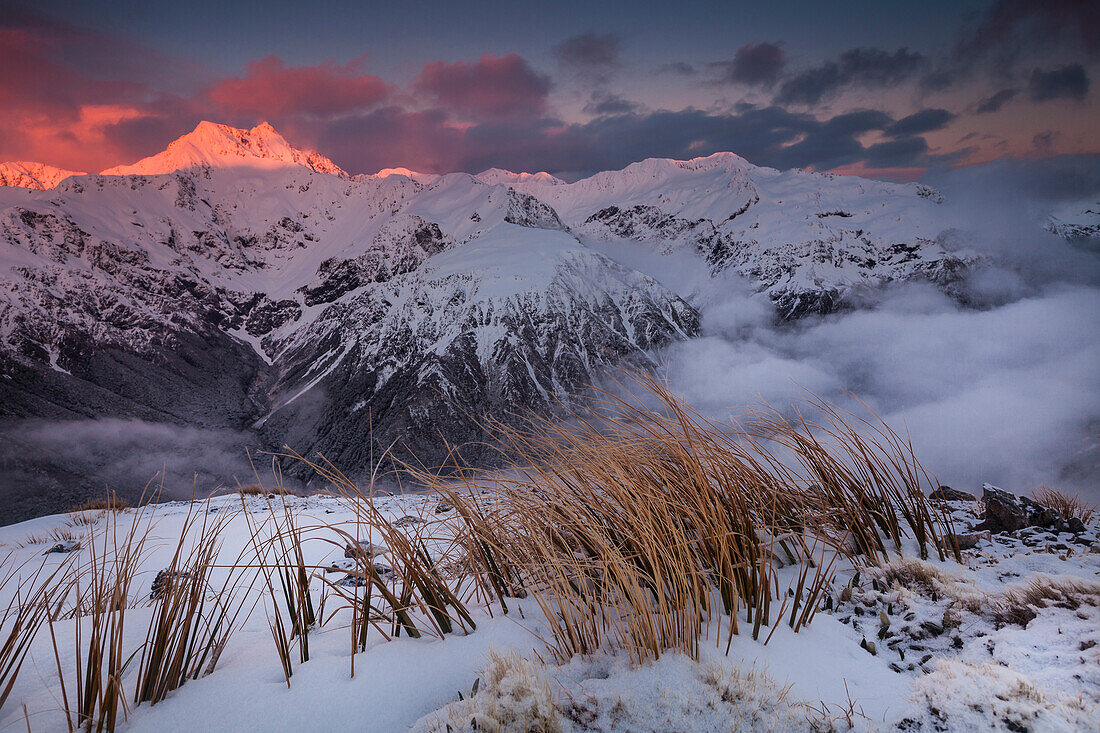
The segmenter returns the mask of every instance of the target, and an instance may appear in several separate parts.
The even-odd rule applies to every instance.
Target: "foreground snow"
[[[310,660],[296,665],[288,690],[268,627],[270,598],[254,587],[245,606],[252,612],[232,637],[213,674],[189,682],[158,705],[133,707],[121,729],[136,731],[288,730],[374,731],[463,729],[506,730],[540,725],[547,730],[805,730],[809,729],[1006,730],[1085,730],[1097,720],[1100,683],[1100,567],[1095,527],[1080,535],[1021,532],[1020,536],[992,535],[964,554],[964,564],[899,560],[883,568],[862,570],[854,584],[852,569],[842,569],[834,583],[835,606],[797,634],[780,622],[767,644],[746,634],[734,638],[727,656],[724,633],[714,624],[696,662],[670,652],[652,664],[631,670],[624,656],[609,650],[559,667],[542,663],[544,627],[534,599],[509,600],[510,614],[470,601],[477,631],[433,638],[385,640],[372,629],[365,652],[352,657],[349,619],[316,572],[310,587],[322,623],[310,635]],[[178,502],[158,506],[136,588],[147,590],[158,570],[168,566],[185,519],[196,511],[231,517],[222,536],[222,558],[248,557],[253,528],[284,514],[284,500],[303,530],[305,562],[322,568],[345,562],[333,529],[355,525],[354,505],[338,497],[275,497],[230,495],[197,504]],[[0,729],[64,730],[65,724],[52,646],[46,633],[39,635],[0,720]],[[33,542],[62,527],[84,536],[90,530],[73,515],[56,515],[0,528],[5,565],[38,560],[52,543]],[[405,521],[442,550],[453,514],[430,496],[408,495],[375,500],[387,519]],[[995,618],[1001,602],[1035,579],[1093,589],[1042,609],[1024,627]],[[145,604],[127,612],[126,649],[141,645],[151,609]],[[73,620],[54,624],[61,653],[72,652]],[[956,521],[964,527],[977,521],[969,504],[954,504]],[[780,573],[780,588],[796,580],[796,567]],[[108,519],[102,513],[87,512],[93,531]],[[892,636],[880,637],[881,613],[888,614]],[[44,554],[48,567],[66,561],[65,553]],[[124,527],[133,509],[118,515]],[[874,655],[861,642],[878,643]]]

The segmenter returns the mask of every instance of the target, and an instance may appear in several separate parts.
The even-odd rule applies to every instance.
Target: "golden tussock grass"
[[[212,673],[232,634],[236,630],[248,596],[260,573],[245,560],[243,552],[228,565],[229,570],[219,587],[212,584],[212,572],[218,567],[222,533],[233,517],[231,511],[212,515],[207,504],[201,504],[196,514],[193,506],[184,522],[176,548],[169,566],[159,572],[153,586],[154,612],[150,620],[139,663],[134,702],[155,704],[189,680]]]
[[[57,579],[66,576],[70,569],[67,560],[51,569],[44,560],[34,563],[30,560],[16,564],[10,551],[0,562],[3,574],[0,578],[0,593],[12,593],[11,600],[0,615],[0,672],[0,711],[7,701],[34,639],[48,619],[62,585]]]
[[[812,399],[813,419],[766,410],[751,411],[742,425],[718,425],[693,412],[653,377],[635,375],[643,400],[602,393],[602,400],[562,421],[533,417],[522,425],[486,422],[508,464],[502,471],[476,471],[455,460],[447,474],[406,466],[412,479],[431,488],[454,510],[436,512],[434,502],[423,503],[420,515],[393,520],[375,504],[375,477],[362,489],[322,457],[313,462],[291,451],[272,458],[294,458],[313,470],[353,517],[339,524],[309,523],[278,473],[271,489],[258,482],[237,488],[242,510],[194,503],[152,597],[136,591],[135,578],[151,552],[156,505],[144,504],[125,514],[96,506],[84,506],[61,533],[84,542],[36,597],[25,592],[9,614],[23,614],[0,658],[0,694],[11,686],[33,635],[44,623],[53,640],[61,698],[71,728],[112,730],[127,713],[127,702],[156,704],[184,683],[213,671],[233,632],[252,611],[245,601],[262,602],[287,686],[297,665],[310,661],[310,634],[344,609],[349,620],[351,671],[370,634],[386,639],[474,631],[470,603],[509,613],[508,598],[532,596],[547,620],[547,649],[560,661],[609,645],[624,648],[636,664],[675,649],[698,660],[700,638],[748,633],[767,642],[782,623],[796,633],[814,619],[839,557],[871,565],[887,563],[912,542],[922,558],[934,552],[944,560],[943,538],[953,535],[948,519],[925,500],[925,491],[938,486],[917,461],[910,443],[877,418],[864,419]],[[309,542],[323,543],[352,561],[343,582],[329,581],[304,549]],[[235,560],[218,560],[225,524],[242,515],[252,540]],[[129,609],[138,604],[153,605],[143,643],[124,649],[122,629]],[[54,622],[80,618],[74,641],[75,666],[63,668]],[[250,512],[251,497],[265,497],[267,512]],[[310,585],[320,578],[320,600]],[[792,580],[781,588],[780,569]]]
[[[130,503],[113,491],[109,491],[105,496],[99,496],[90,498],[69,510],[70,514],[77,514],[85,512],[121,511],[131,507]]]
[[[1036,501],[1042,505],[1057,512],[1061,519],[1068,521],[1075,518],[1086,524],[1091,523],[1096,511],[1096,507],[1083,499],[1078,495],[1072,495],[1049,486],[1043,485],[1035,489],[1033,493]]]
[[[1025,626],[1037,616],[1037,611],[1049,606],[1054,606],[1072,610],[1076,610],[1083,605],[1094,606],[1100,605],[1100,582],[1062,576],[1039,576],[1005,590],[992,596],[990,606],[993,617],[1000,622]]]
[[[281,484],[277,484],[269,487],[265,487],[259,483],[251,483],[253,484],[241,485],[232,490],[242,496],[268,496],[297,495],[293,490]]]
[[[575,412],[567,422],[533,417],[521,428],[490,421],[508,465],[491,476],[456,465],[449,475],[410,469],[416,479],[440,493],[456,510],[459,532],[484,590],[496,597],[507,612],[505,597],[531,591],[549,621],[551,653],[562,660],[591,652],[606,642],[627,648],[634,662],[655,658],[670,648],[697,658],[699,636],[724,614],[731,639],[743,622],[755,638],[784,619],[795,632],[812,621],[837,556],[863,557],[865,562],[886,561],[911,536],[925,557],[930,547],[943,558],[938,537],[951,533],[944,516],[936,514],[925,498],[925,489],[936,486],[914,457],[911,445],[880,421],[864,420],[813,400],[822,420],[791,419],[769,410],[752,412],[745,427],[720,427],[691,410],[652,376],[633,376],[653,408],[605,392],[603,403]],[[774,570],[785,564],[799,565],[795,584],[783,595]],[[492,483],[487,499],[481,488]]]

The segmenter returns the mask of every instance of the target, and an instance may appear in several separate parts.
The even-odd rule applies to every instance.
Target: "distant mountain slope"
[[[769,295],[785,318],[834,310],[853,290],[875,287],[891,281],[918,278],[949,287],[976,259],[975,254],[949,251],[939,239],[943,229],[937,217],[938,192],[918,184],[900,185],[852,177],[795,170],[782,172],[753,165],[733,153],[722,153],[686,161],[650,159],[566,185],[531,179],[510,184],[549,203],[583,239],[624,239],[647,243],[666,250],[687,246],[702,255],[715,271],[731,268],[748,278]]]
[[[549,408],[556,395],[575,392],[598,380],[602,370],[698,331],[698,315],[687,303],[654,281],[582,246],[568,231],[552,208],[527,194],[460,174],[442,176],[426,187],[402,175],[349,179],[296,165],[265,166],[200,166],[160,175],[89,175],[70,178],[53,191],[0,190],[0,419],[126,417],[212,429],[253,430],[262,444],[325,452],[351,473],[367,470],[372,442],[430,463],[444,460],[447,442],[475,440],[483,415]],[[218,160],[218,142],[210,149],[192,150],[191,160]]]
[[[0,163],[0,186],[20,187],[36,190],[52,189],[61,181],[71,176],[85,174],[34,162],[13,161]]]
[[[530,183],[544,185],[560,185],[566,182],[546,172],[530,173],[515,173],[498,168],[492,168],[475,175],[480,180],[489,184],[503,184],[508,185]]]

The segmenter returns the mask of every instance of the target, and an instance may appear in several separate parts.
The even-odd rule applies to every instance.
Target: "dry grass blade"
[[[192,505],[180,531],[180,538],[169,566],[159,572],[153,584],[154,610],[142,649],[134,701],[155,704],[187,681],[212,672],[233,631],[258,573],[249,569],[240,555],[230,566],[221,587],[212,586],[212,574],[218,561],[222,533],[232,516],[229,512],[211,513],[206,505]]]
[[[1040,504],[1055,511],[1063,521],[1068,521],[1076,518],[1086,525],[1090,523],[1095,515],[1096,507],[1080,497],[1080,495],[1072,495],[1052,487],[1042,485],[1034,490],[1035,500]]]
[[[922,487],[932,482],[914,457],[911,445],[879,420],[862,420],[816,400],[811,403],[825,419],[819,424],[767,410],[750,413],[749,427],[719,426],[699,416],[650,375],[632,375],[646,399],[638,401],[603,393],[604,400],[561,421],[532,417],[523,428],[490,420],[486,424],[509,464],[490,478],[459,466],[447,475],[410,469],[415,479],[440,492],[455,508],[477,577],[486,592],[501,598],[529,589],[550,623],[550,649],[560,660],[587,653],[608,642],[626,647],[636,662],[658,657],[666,648],[697,656],[699,637],[720,614],[728,616],[729,634],[737,633],[740,612],[755,638],[785,615],[795,632],[812,621],[838,554],[888,558],[887,544],[900,552],[904,538],[913,536],[924,554],[929,543],[937,549],[943,521],[929,509]],[[777,566],[799,564],[797,579],[782,605],[772,603],[778,589]],[[487,509],[486,486],[493,505]]]
[[[8,592],[14,585],[14,592],[8,605],[0,616],[0,708],[2,710],[15,684],[31,644],[39,631],[49,618],[50,610],[59,592],[63,592],[64,579],[71,570],[71,562],[68,558],[51,570],[46,560],[41,560],[29,575],[24,576],[21,572],[31,564],[30,559],[16,565],[10,552],[0,562],[0,566],[6,569],[0,580],[0,592]]]
[[[99,731],[113,731],[118,724],[120,708],[125,715],[126,705],[122,690],[122,676],[131,657],[124,650],[126,612],[138,599],[132,588],[134,579],[147,554],[147,543],[151,535],[154,512],[147,505],[134,512],[128,525],[122,523],[122,513],[109,513],[106,520],[92,531],[85,548],[87,559],[75,567],[66,585],[60,592],[48,620],[58,676],[70,726]],[[75,619],[74,647],[76,662],[73,678],[66,677],[53,624],[60,615]],[[71,700],[76,708],[69,708]]]

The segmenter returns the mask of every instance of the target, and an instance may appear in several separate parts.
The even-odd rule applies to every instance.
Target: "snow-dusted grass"
[[[1100,713],[1095,697],[1090,698],[1080,693],[1065,694],[1039,688],[1026,676],[995,663],[970,664],[952,661],[942,661],[934,672],[915,682],[913,711],[899,724],[903,730],[937,730],[1046,731],[1054,733],[1095,730]]]
[[[922,498],[932,484],[903,440],[877,422],[861,426],[876,439],[853,437],[842,414],[820,426],[760,413],[736,435],[705,422],[651,383],[667,410],[659,414],[621,402],[563,424],[543,422],[501,434],[521,463],[491,477],[467,472],[436,485],[437,493],[393,497],[358,487],[325,462],[313,466],[331,488],[324,496],[300,497],[263,487],[192,502],[137,507],[46,518],[0,530],[0,543],[67,530],[84,532],[79,550],[42,555],[42,544],[10,549],[0,576],[0,638],[13,640],[0,652],[0,728],[139,730],[471,730],[815,730],[911,726],[1076,725],[1094,712],[1086,700],[1099,694],[1100,565],[1079,537],[1053,538],[1046,553],[992,538],[968,553],[946,553],[954,527],[971,521],[970,506],[938,507]],[[931,685],[939,678],[961,687]]]
[[[524,589],[531,591],[551,625],[550,651],[561,662],[608,644],[624,648],[637,663],[656,658],[669,649],[697,658],[699,639],[712,622],[728,625],[730,635],[739,633],[741,617],[752,638],[768,637],[781,620],[796,632],[812,622],[838,557],[888,558],[888,544],[900,551],[903,541],[913,537],[923,557],[932,549],[944,560],[940,539],[951,533],[949,522],[924,499],[923,487],[934,485],[903,441],[885,425],[868,423],[870,437],[853,430],[853,417],[827,411],[828,425],[785,420],[775,413],[754,413],[751,426],[731,433],[701,419],[652,378],[638,375],[636,382],[662,405],[660,414],[614,397],[567,422],[535,420],[528,430],[494,426],[515,461],[504,480],[497,480],[491,516],[481,505],[477,473],[468,473],[461,488],[425,473],[419,477],[448,498],[465,522],[457,528],[485,589],[500,597]],[[799,568],[789,594],[779,595],[775,571],[786,564]]]

